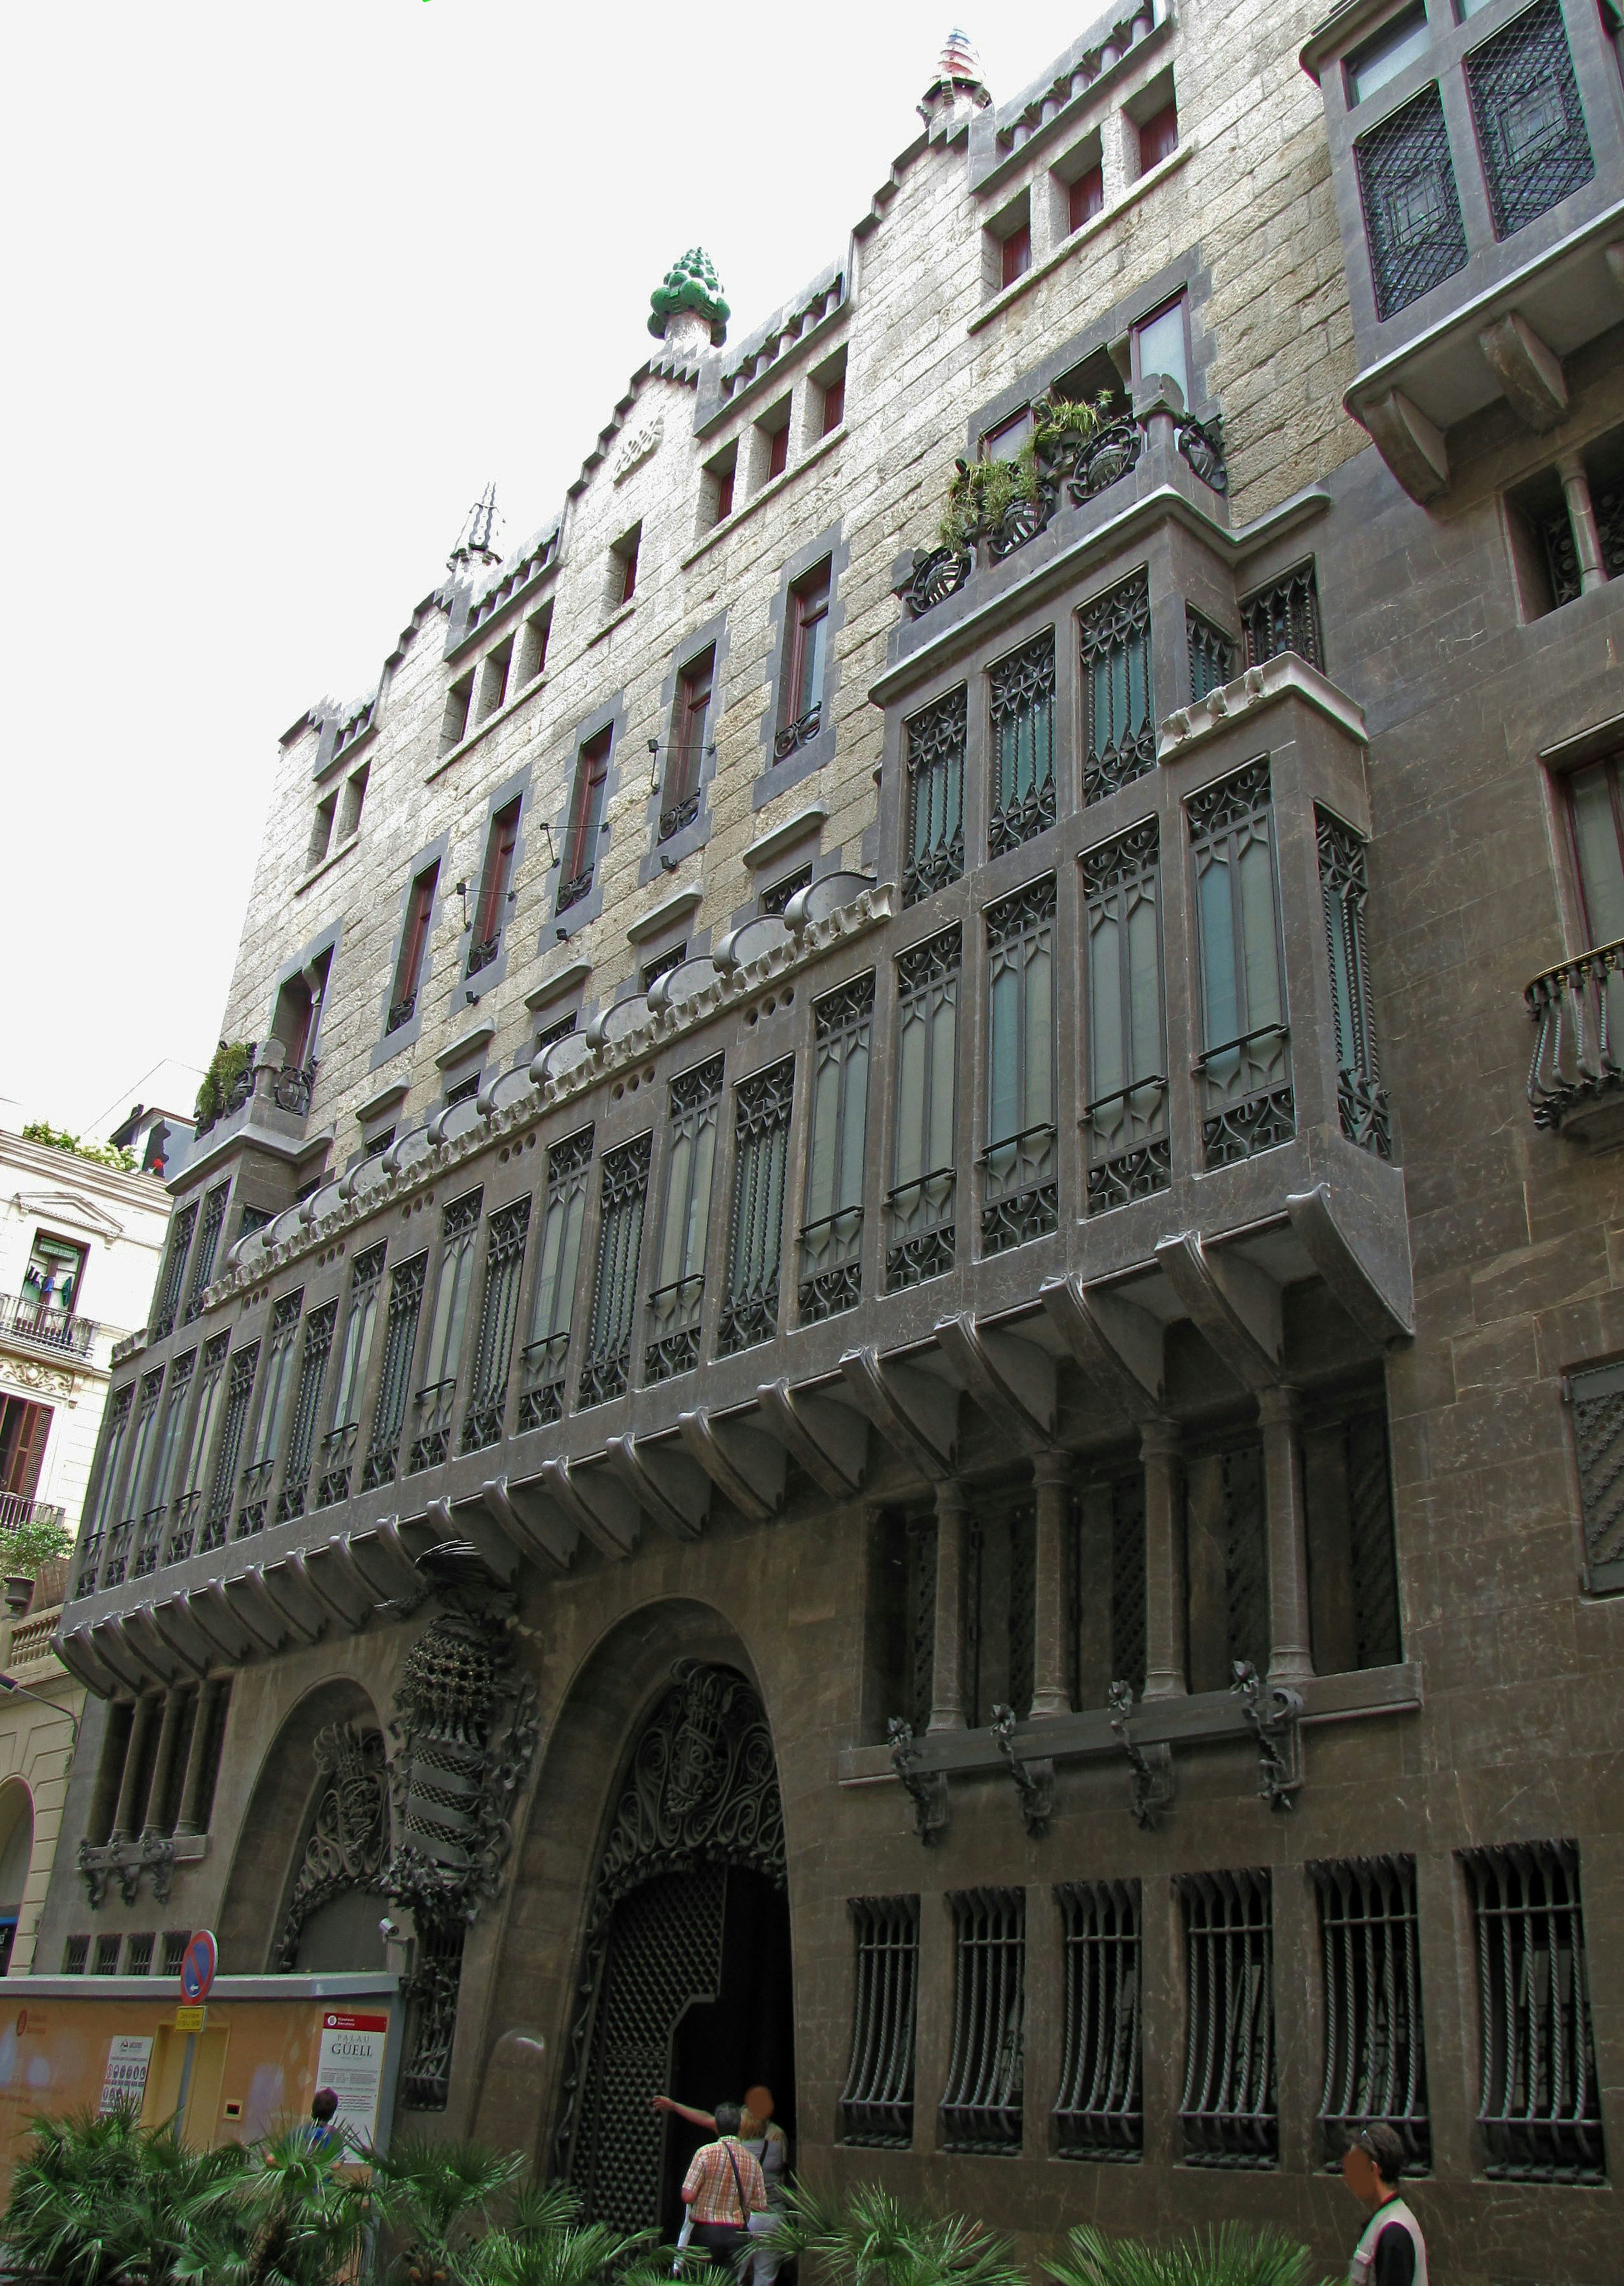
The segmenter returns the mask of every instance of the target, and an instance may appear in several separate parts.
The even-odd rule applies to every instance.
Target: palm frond
[[[1108,2239],[1092,2225],[1073,2226],[1064,2251],[1045,2260],[1044,2267],[1057,2286],[1306,2286],[1310,2258],[1307,2249],[1276,2229],[1228,2222],[1209,2232],[1160,2247],[1138,2239]]]

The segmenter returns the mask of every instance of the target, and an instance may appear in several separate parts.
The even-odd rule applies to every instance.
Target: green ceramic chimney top
[[[713,347],[724,344],[729,311],[713,267],[702,248],[692,248],[680,257],[651,296],[650,334],[663,339],[668,320],[683,310],[692,310],[710,325]]]

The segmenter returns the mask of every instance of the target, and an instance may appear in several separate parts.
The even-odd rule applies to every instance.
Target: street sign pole
[[[183,1957],[180,1972],[181,2006],[177,2009],[176,2030],[185,2030],[185,2038],[177,2103],[177,2137],[184,2141],[199,2035],[206,2026],[206,2001],[217,1968],[217,1947],[213,1933],[204,1930],[193,1934]]]

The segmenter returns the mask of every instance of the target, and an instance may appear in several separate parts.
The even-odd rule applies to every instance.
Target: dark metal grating
[[[1351,1586],[1357,1666],[1361,1668],[1394,1664],[1402,1655],[1387,1420],[1380,1407],[1351,1417],[1345,1428],[1345,1466],[1349,1517]]]
[[[1325,2013],[1325,2074],[1319,2114],[1326,2164],[1335,2168],[1352,2134],[1374,2122],[1384,2122],[1399,2136],[1410,2167],[1427,2168],[1431,2163],[1414,1857],[1405,1855],[1312,1863],[1318,1896]]]
[[[1186,2164],[1233,2169],[1270,2168],[1279,2164],[1273,1983],[1271,1876],[1265,1869],[1252,1869],[1176,1877],[1184,1914],[1187,1978],[1186,2066],[1180,2106]]]
[[[1155,763],[1156,734],[1153,698],[1147,572],[1142,571],[1085,606],[1078,613],[1085,721],[1083,799],[1091,805],[1151,770]]]
[[[993,749],[989,826],[989,857],[995,857],[1024,843],[1054,823],[1056,809],[1053,753],[1055,655],[1053,630],[1048,629],[1034,641],[989,668],[989,684]]]
[[[946,2090],[940,2109],[943,2149],[1018,2156],[1021,2146],[1023,2101],[1025,1891],[1008,1888],[978,1888],[949,1893],[955,1927],[955,1977],[953,2034]]]
[[[968,693],[962,686],[905,722],[907,790],[907,844],[903,863],[903,903],[909,907],[958,879],[964,871],[964,773]]]
[[[645,1134],[604,1155],[602,1166],[599,1239],[588,1345],[580,1370],[577,1400],[583,1408],[622,1396],[627,1387],[631,1335],[635,1308],[637,1276],[651,1154],[651,1134]]]
[[[1137,1696],[1143,1693],[1146,1667],[1147,1590],[1145,1479],[1142,1466],[1117,1478],[1111,1486],[1111,1677],[1128,1681]]]
[[[1558,0],[1541,0],[1467,55],[1464,67],[1496,240],[1505,240],[1595,177],[1595,167]]]
[[[1349,1140],[1384,1159],[1391,1157],[1391,1118],[1387,1094],[1380,1081],[1366,937],[1366,910],[1368,895],[1366,844],[1333,814],[1316,807],[1314,813],[1337,1056],[1339,1122]]]
[[[1624,1361],[1579,1369],[1565,1377],[1565,1394],[1572,1409],[1586,1560],[1586,1586],[1593,1592],[1624,1588]]]
[[[525,1194],[490,1217],[484,1285],[469,1401],[462,1431],[461,1449],[465,1454],[497,1443],[501,1437],[522,1273],[526,1248],[531,1202]]]
[[[393,1269],[386,1320],[382,1362],[367,1454],[363,1467],[360,1490],[367,1492],[395,1480],[427,1265],[426,1252]]]
[[[1190,699],[1193,704],[1203,699],[1210,690],[1223,686],[1236,676],[1240,665],[1240,644],[1194,610],[1186,606],[1186,631],[1190,678]]]
[[[1258,666],[1276,656],[1293,651],[1312,666],[1323,671],[1324,660],[1314,561],[1309,558],[1265,587],[1250,594],[1239,605],[1247,667]]]
[[[788,1141],[793,1096],[794,1061],[793,1057],[738,1084],[735,1100],[735,1164],[728,1280],[719,1321],[718,1352],[724,1356],[771,1339],[777,1332]]]
[[[855,1943],[855,1988],[852,2042],[846,2084],[840,2099],[841,2140],[850,2146],[907,2149],[912,2140],[918,1949],[919,1897],[916,1895],[848,1898]]]
[[[1355,154],[1378,319],[1389,318],[1467,265],[1467,245],[1439,90],[1436,84],[1425,88],[1355,143]]]
[[[1136,1880],[1065,1883],[1055,1889],[1062,1912],[1065,1965],[1063,2048],[1059,2096],[1053,2114],[1057,2155],[1067,2158],[1135,2163],[1142,2156],[1140,1884]]]

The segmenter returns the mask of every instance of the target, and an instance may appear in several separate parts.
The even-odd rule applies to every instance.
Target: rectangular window
[[[1136,2161],[1143,2150],[1141,2069],[1141,1885],[1135,1880],[1068,1883],[1056,1886],[1064,1931],[1063,2047],[1060,2091],[1054,2112],[1056,2150],[1060,2156],[1100,2162]]]
[[[364,765],[346,781],[338,824],[341,844],[346,843],[358,833],[368,781],[369,766]]]
[[[152,1960],[155,1940],[154,1933],[130,1933],[127,1942],[125,1973],[131,1975],[146,1975],[151,1973]]]
[[[813,877],[812,864],[808,863],[761,890],[758,900],[760,914],[766,917],[782,917],[792,901],[800,890],[810,886]]]
[[[769,481],[784,473],[786,468],[789,455],[790,430],[787,416],[779,425],[767,432],[767,461],[764,480]]]
[[[193,1552],[203,1481],[225,1391],[229,1333],[223,1332],[211,1338],[204,1347],[195,1407],[185,1462],[180,1474],[163,1561],[168,1565],[183,1561]]]
[[[1365,843],[1332,814],[1316,807],[1315,818],[1336,1047],[1338,1111],[1342,1131],[1350,1140],[1385,1159],[1391,1156],[1389,1103],[1379,1076],[1365,929],[1368,887]]]
[[[687,958],[687,942],[682,942],[656,955],[639,968],[639,981],[641,988],[646,994],[660,978],[673,973],[683,965]]]
[[[181,1440],[195,1363],[195,1351],[176,1359],[169,1370],[162,1429],[158,1439],[151,1487],[142,1517],[133,1566],[133,1577],[146,1577],[156,1570],[159,1561],[164,1520],[173,1494],[182,1447]]]
[[[989,1725],[998,1705],[1010,1704],[1017,1719],[1027,1719],[1031,1703],[1036,1620],[1035,1503],[1029,1500],[1008,1503],[993,1496],[978,1502],[969,1520],[966,1541],[963,1595],[967,1620],[962,1670],[965,1716],[971,1729]]]
[[[613,729],[605,729],[583,745],[578,754],[556,908],[560,914],[585,898],[590,892],[594,879]]]
[[[298,1382],[294,1401],[287,1463],[276,1506],[276,1520],[280,1525],[305,1514],[310,1477],[314,1455],[316,1423],[338,1311],[335,1299],[311,1312],[305,1321]]]
[[[266,1520],[267,1501],[280,1449],[280,1435],[292,1376],[303,1295],[302,1289],[280,1297],[272,1308],[265,1355],[265,1375],[256,1429],[241,1479],[242,1498],[236,1534],[239,1540],[264,1529]]]
[[[611,608],[619,608],[631,603],[635,593],[641,541],[641,526],[639,523],[615,542],[611,552],[611,587],[610,601]]]
[[[518,650],[517,678],[519,688],[524,689],[539,678],[546,669],[553,605],[549,603],[528,618],[522,632]]]
[[[1537,4],[1467,54],[1464,66],[1496,240],[1510,236],[1593,178],[1595,168],[1558,0],[1537,0]]]
[[[520,821],[521,799],[516,797],[491,818],[466,972],[470,978],[495,961],[512,893],[510,886]]]
[[[531,1202],[525,1194],[490,1218],[483,1294],[469,1404],[461,1441],[464,1454],[500,1442],[502,1434],[519,1289],[526,1245]]]
[[[784,680],[780,702],[781,725],[775,739],[775,759],[782,761],[817,734],[822,718],[832,570],[827,560],[793,586],[789,592]]]
[[[13,1503],[28,1503],[35,1498],[53,1408],[18,1398],[0,1397],[0,1509],[1,1528],[15,1520]]]
[[[847,368],[846,352],[842,351],[836,364],[813,378],[821,391],[820,435],[828,436],[841,426],[845,417]]]
[[[912,2140],[918,1950],[919,1898],[917,1895],[858,1897],[847,1900],[855,1944],[855,1985],[852,2041],[847,2077],[840,2101],[841,2141],[854,2147],[908,2149]]]
[[[651,1153],[651,1134],[645,1134],[603,1155],[600,1194],[600,1223],[592,1310],[587,1352],[580,1371],[577,1402],[584,1407],[623,1396],[628,1384],[631,1337],[635,1314],[639,1265]]]
[[[500,709],[506,700],[514,647],[513,639],[510,635],[486,656],[480,671],[477,720],[481,723]]]
[[[713,696],[714,654],[713,646],[686,665],[678,674],[658,839],[663,842],[694,822],[698,816],[700,787]]]
[[[1475,1928],[1482,2069],[1478,2126],[1490,2179],[1575,2182],[1601,2181],[1605,2176],[1598,2083],[1595,2061],[1577,1845],[1568,1840],[1461,1851]]]
[[[1002,239],[1000,248],[1000,283],[1003,288],[1012,285],[1030,269],[1032,254],[1030,223],[1021,223]]]
[[[1431,2164],[1414,1857],[1406,1856],[1311,1863],[1318,1898],[1325,2018],[1325,2074],[1319,2114],[1324,2159],[1336,2165],[1352,2136],[1373,2122],[1385,2123],[1400,2137],[1408,2165],[1425,2170]]]
[[[1402,1657],[1388,1431],[1384,1405],[1360,1396],[1330,1414],[1305,1422],[1302,1434],[1315,1672],[1326,1674],[1396,1664]]]
[[[66,1938],[62,1973],[66,1975],[82,1975],[86,1973],[91,1939],[88,1935],[74,1935]]]
[[[1021,2146],[1023,2102],[1025,1892],[1017,1888],[981,1888],[948,1893],[954,1920],[955,1988],[953,2040],[946,2090],[940,2109],[943,2149],[1018,2156]]]
[[[1171,155],[1179,145],[1177,106],[1171,101],[1139,126],[1138,136],[1140,174],[1147,172]],[[1166,367],[1152,367],[1151,370],[1168,371]]]
[[[1203,1043],[1198,1063],[1205,1166],[1210,1171],[1290,1140],[1296,1132],[1273,838],[1269,768],[1266,756],[1192,796],[1187,804],[1200,950]]]
[[[1097,164],[1089,168],[1067,187],[1068,232],[1075,232],[1102,211],[1104,204],[1103,169]]]
[[[1050,875],[989,909],[986,914],[988,966],[988,1140],[983,1157],[982,1250],[991,1254],[1024,1243],[1057,1227],[1053,974],[1056,883]]]
[[[960,977],[961,934],[956,927],[899,956],[895,1129],[887,1260],[887,1291],[895,1291],[952,1270],[956,1257],[956,1147],[958,1008]]]
[[[707,465],[705,473],[706,524],[713,527],[726,521],[733,513],[737,460],[737,444],[734,442]]]
[[[650,1296],[643,1376],[650,1384],[692,1369],[698,1362],[705,1260],[723,1076],[723,1058],[719,1055],[673,1079],[669,1099],[669,1132],[664,1214],[655,1269],[656,1285]]]
[[[134,1386],[131,1383],[114,1391],[108,1404],[96,1481],[87,1503],[81,1537],[75,1593],[76,1597],[93,1592],[99,1566],[106,1528],[113,1510],[129,1427]]]
[[[1187,1456],[1185,1466],[1188,1673],[1193,1691],[1230,1688],[1236,1661],[1249,1661],[1262,1674],[1269,1664],[1270,1630],[1265,1472],[1260,1439]]]
[[[225,1212],[229,1185],[224,1182],[208,1193],[203,1200],[183,1321],[190,1324],[201,1312],[201,1298],[212,1278],[215,1257]]]
[[[412,885],[398,958],[385,1034],[398,1030],[410,1021],[416,1009],[439,871],[438,861],[417,876]]]
[[[1585,1585],[1592,1594],[1624,1589],[1624,1366],[1623,1362],[1579,1368],[1563,1376],[1564,1399],[1571,1406],[1585,1549]]]
[[[725,1356],[773,1338],[777,1329],[787,1149],[792,1106],[794,1061],[792,1058],[740,1084],[735,1092],[733,1200],[729,1234],[728,1281],[721,1312],[718,1339],[719,1353]]]
[[[177,1210],[170,1228],[162,1273],[156,1288],[147,1338],[154,1343],[166,1338],[173,1332],[180,1299],[185,1262],[198,1214],[198,1203],[195,1200]]]
[[[1275,2037],[1273,1987],[1271,1876],[1265,1869],[1175,1876],[1182,1905],[1186,1960],[1186,2066],[1180,2104],[1185,2164],[1226,2168],[1272,2168],[1278,2164]]]
[[[1349,107],[1353,107],[1388,83],[1426,51],[1429,38],[1425,6],[1418,5],[1405,11],[1381,28],[1378,33],[1347,57],[1344,65]]]
[[[1151,638],[1147,572],[1143,571],[1085,606],[1078,613],[1085,725],[1084,780],[1084,803],[1096,802],[1155,769],[1156,736],[1152,690]]]
[[[214,1552],[225,1545],[235,1491],[238,1463],[259,1359],[259,1344],[256,1341],[233,1353],[229,1362],[224,1412],[199,1553]]]
[[[1624,938],[1624,791],[1619,758],[1611,758],[1570,775],[1563,783],[1584,916],[1587,945],[1597,949]]]
[[[394,1267],[385,1321],[383,1353],[368,1446],[362,1471],[360,1489],[364,1494],[395,1481],[398,1473],[399,1445],[404,1424],[427,1265],[426,1252]]]
[[[146,1486],[148,1460],[156,1430],[159,1401],[164,1374],[162,1366],[142,1376],[136,1407],[130,1463],[121,1507],[121,1519],[111,1535],[102,1585],[108,1588],[122,1584],[125,1578],[136,1518]]]
[[[913,905],[961,877],[964,868],[964,771],[967,714],[967,690],[962,686],[903,723],[906,749],[906,796],[903,905]]]
[[[349,1300],[336,1374],[332,1422],[321,1447],[321,1470],[315,1505],[321,1509],[349,1498],[353,1456],[374,1327],[385,1249],[380,1243],[356,1256],[351,1271]]]
[[[1269,586],[1244,597],[1239,608],[1245,649],[1245,666],[1251,668],[1285,652],[1295,652],[1309,665],[1323,672],[1324,663],[1313,559],[1310,558]]]
[[[866,1108],[875,981],[871,972],[814,1004],[815,1029],[805,1214],[800,1235],[799,1310],[803,1323],[821,1320],[855,1306],[861,1297]]]
[[[1176,382],[1187,406],[1190,394],[1185,298],[1181,296],[1136,324],[1132,331],[1132,373],[1135,384],[1142,384],[1150,375],[1162,374]]]
[[[1423,89],[1355,143],[1354,150],[1378,319],[1385,320],[1466,266],[1468,251],[1439,91],[1436,83]]]
[[[988,670],[993,753],[989,825],[989,856],[994,858],[1035,837],[1055,821],[1056,803],[1053,762],[1054,636],[1052,628]]]
[[[319,864],[327,856],[332,838],[338,792],[335,790],[318,801],[313,814],[311,835],[306,853],[306,869],[310,870]]]
[[[452,684],[448,690],[443,713],[438,753],[442,758],[461,743],[467,733],[473,694],[474,677],[470,669]]]
[[[530,1336],[522,1355],[523,1385],[516,1424],[520,1432],[540,1427],[562,1417],[567,1356],[587,1196],[587,1171],[592,1161],[594,1130],[589,1126],[550,1146]]]
[[[113,1975],[117,1974],[122,1937],[116,1934],[98,1935],[94,1974],[100,1975]]]
[[[1195,611],[1186,606],[1186,630],[1191,703],[1198,703],[1212,690],[1232,681],[1239,672],[1240,647],[1236,641]]]
[[[483,1193],[477,1189],[447,1204],[442,1219],[442,1246],[430,1335],[416,1401],[415,1430],[406,1472],[411,1475],[444,1463],[450,1448],[453,1406],[473,1271]]]

